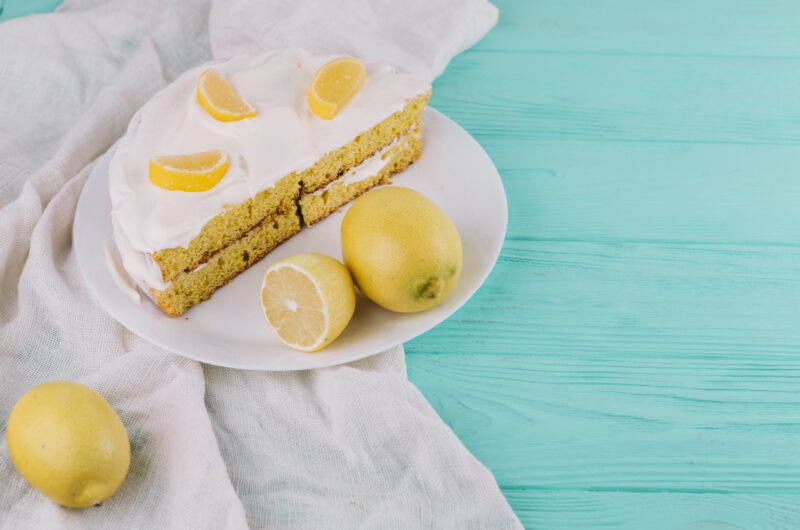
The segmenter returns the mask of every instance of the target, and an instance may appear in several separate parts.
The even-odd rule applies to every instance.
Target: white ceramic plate
[[[488,156],[474,139],[458,125],[437,111],[429,108],[424,113],[424,145],[422,158],[392,180],[394,184],[418,190],[441,206],[455,223],[462,238],[464,256],[462,273],[454,290],[437,306],[425,312],[410,314],[393,313],[376,305],[359,293],[356,310],[352,320],[342,335],[319,353],[307,354],[291,350],[280,343],[266,324],[259,306],[259,286],[265,270],[280,259],[296,254],[313,251],[341,259],[340,224],[347,206],[311,228],[302,230],[214,294],[211,299],[190,309],[182,316],[174,319],[167,316],[146,297],[139,306],[120,290],[105,265],[104,248],[106,241],[113,240],[108,189],[108,164],[113,148],[101,157],[87,181],[78,202],[73,229],[74,246],[81,271],[93,293],[109,313],[122,324],[143,338],[186,357],[210,364],[245,369],[281,371],[307,369],[341,364],[369,356],[411,339],[434,327],[452,314],[471,297],[487,277],[499,254],[506,230],[507,216],[506,198],[499,174]]]

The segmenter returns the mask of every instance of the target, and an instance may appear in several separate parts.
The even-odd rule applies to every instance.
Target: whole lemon
[[[371,190],[356,200],[345,215],[341,227],[343,258],[357,285],[366,296],[381,306],[396,312],[416,312],[426,310],[440,303],[456,284],[462,268],[462,243],[456,227],[444,211],[432,201],[419,192],[403,187],[385,187]]]
[[[123,424],[113,408],[95,391],[79,383],[68,381],[52,381],[34,387],[22,396],[13,408],[7,423],[6,438],[11,459],[19,472],[33,486],[56,503],[69,507],[83,507],[100,504],[111,496],[118,488],[127,474],[130,461],[130,444]]]

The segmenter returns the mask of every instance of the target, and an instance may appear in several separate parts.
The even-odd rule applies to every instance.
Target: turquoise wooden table
[[[480,44],[456,58],[435,85],[432,104],[464,127],[483,145],[501,172],[509,199],[510,217],[506,242],[494,272],[474,298],[445,323],[406,345],[409,376],[471,451],[490,468],[515,511],[527,528],[735,529],[800,527],[800,121],[800,6],[796,0],[673,0],[668,2],[621,0],[498,0],[500,23]],[[51,9],[58,1],[28,3],[30,9]]]
[[[470,450],[490,468],[526,528],[739,529],[800,528],[800,6],[797,1],[672,0],[668,2],[617,0],[498,1],[500,24],[478,45],[455,59],[434,86],[433,105],[467,129],[485,148],[502,174],[511,209],[507,237],[497,268],[477,295],[451,319],[406,346],[410,377]]]

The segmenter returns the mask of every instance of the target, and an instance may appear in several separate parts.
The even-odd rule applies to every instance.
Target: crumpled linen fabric
[[[0,528],[370,528],[520,528],[489,471],[468,452],[407,378],[402,347],[347,365],[311,371],[280,373],[242,371],[203,365],[154,346],[121,326],[96,303],[80,275],[72,246],[72,223],[77,200],[96,159],[123,134],[134,111],[184,70],[210,59],[271,47],[294,46],[385,60],[430,81],[442,72],[451,56],[475,43],[496,22],[497,10],[483,0],[408,1],[400,8],[389,2],[172,1],[68,0],[55,12],[0,23],[0,431],[17,399],[33,385],[56,379],[78,380],[104,396],[121,416],[132,443],[131,469],[119,491],[101,507],[82,510],[61,508],[30,487],[12,466],[4,438],[0,442]]]

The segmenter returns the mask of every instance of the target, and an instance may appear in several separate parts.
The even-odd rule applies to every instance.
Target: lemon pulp
[[[189,155],[172,155],[156,157],[149,161],[149,179],[151,183],[163,189],[174,191],[197,192],[206,191],[214,187],[225,175],[229,166],[229,158],[226,152],[219,150],[213,150]]]
[[[260,290],[261,308],[268,324],[282,342],[291,348],[306,352],[319,351],[340,335],[351,319],[355,308],[355,292],[353,282],[347,269],[335,259],[316,253],[306,253],[287,258],[271,266],[265,273]]]
[[[197,101],[211,116],[220,121],[227,122],[236,121],[246,118],[256,116],[257,110],[241,96],[231,82],[215,69],[207,69],[199,76],[196,89]]]
[[[360,60],[350,57],[343,57],[329,62],[318,69],[309,86],[308,99],[310,108],[315,115],[323,119],[329,120],[335,117],[341,108],[360,90],[366,79],[366,68]]]

